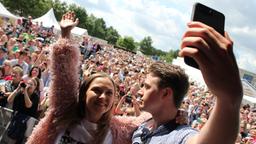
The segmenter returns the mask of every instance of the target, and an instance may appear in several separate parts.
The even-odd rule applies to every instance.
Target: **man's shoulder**
[[[195,129],[188,125],[180,125],[174,130],[177,131],[182,131],[180,132],[185,131],[197,131],[195,132],[199,131]]]
[[[181,137],[185,137],[185,136],[193,134],[193,135],[198,133],[198,130],[195,129],[188,125],[180,125],[182,126],[178,126],[174,131],[172,131],[173,134],[178,136]]]
[[[196,136],[194,135],[198,134],[198,130],[195,129],[187,125],[180,125],[182,126],[178,126],[175,130],[168,134],[167,139],[169,141],[172,143],[174,143],[185,144],[188,138],[192,136]]]
[[[177,144],[185,144],[187,139],[192,136],[196,135],[198,132],[197,130],[187,125],[179,125],[173,130],[167,133],[163,133],[160,135],[155,135],[150,138],[150,142],[148,143],[156,144],[160,143]],[[143,131],[144,126],[145,128],[145,123],[143,123],[143,124],[139,126],[137,130],[134,132],[133,137],[133,142],[136,142],[141,141],[141,136],[142,136],[144,132]]]

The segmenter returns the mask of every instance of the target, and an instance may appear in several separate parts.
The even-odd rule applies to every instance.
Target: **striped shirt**
[[[145,133],[145,128],[146,124],[144,122],[134,133],[132,139],[132,144],[185,144],[187,139],[192,136],[193,136],[199,132],[187,125],[183,125],[177,126],[174,130],[160,134],[154,135],[152,137],[148,137],[148,139],[143,141],[142,138],[143,133]]]

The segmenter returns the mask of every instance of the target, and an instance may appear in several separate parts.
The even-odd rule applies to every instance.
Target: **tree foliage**
[[[160,56],[161,60],[163,60],[169,63],[172,63],[172,60],[176,58],[177,58],[179,51],[180,50],[171,50],[165,54]]]
[[[62,15],[68,11],[68,5],[64,2],[60,2],[60,0],[56,0],[52,1],[52,8],[54,9],[54,13],[57,20],[60,21],[62,17]]]
[[[141,39],[140,46],[140,50],[143,54],[148,55],[152,55],[153,53],[153,45],[152,47],[153,42],[150,36],[147,37],[145,37],[142,41]]]
[[[29,15],[33,17],[34,18],[36,18],[40,16],[46,12],[48,11],[51,6],[52,2],[51,0],[16,0],[1,0],[0,2],[3,3],[4,6],[13,13],[20,16],[28,17]]]
[[[116,44],[117,41],[120,36],[117,30],[116,30],[111,26],[108,28],[107,28],[105,36],[105,39],[111,44]]]
[[[123,47],[125,47],[127,50],[132,51],[136,51],[136,46],[135,42],[133,38],[128,36],[123,37],[125,38],[120,37],[117,42],[117,45]]]
[[[70,5],[68,9],[70,10],[68,11],[73,11],[76,15],[76,16],[79,20],[78,28],[79,27],[86,28],[87,17],[88,17],[86,10],[83,8],[74,4],[73,4],[71,5]]]

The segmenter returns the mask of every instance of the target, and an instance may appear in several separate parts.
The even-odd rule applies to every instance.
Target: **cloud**
[[[151,0],[115,0],[111,1],[103,0],[67,0],[66,3],[74,2],[86,8],[87,12],[93,14],[97,17],[102,17],[106,22],[107,26],[113,26],[123,36],[130,36],[134,37],[136,41],[140,41],[146,36],[151,36],[154,47],[168,52],[171,49],[178,49],[180,44],[181,38],[186,28],[186,24],[190,19],[191,12],[193,3],[197,0],[157,0],[159,1]],[[229,33],[234,41],[234,51],[237,57],[239,66],[252,72],[256,72],[256,65],[255,61],[256,49],[254,48],[256,45],[256,14],[256,1],[230,0],[198,0],[208,6],[218,10],[224,13],[226,18],[226,29]]]

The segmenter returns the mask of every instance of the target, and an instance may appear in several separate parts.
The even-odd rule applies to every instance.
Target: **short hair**
[[[13,72],[17,72],[19,75],[20,76],[22,77],[23,75],[23,69],[22,68],[18,66],[14,66],[12,70]]]
[[[174,103],[177,108],[179,108],[182,102],[182,101],[188,90],[189,86],[188,76],[187,76],[182,68],[176,65],[169,64],[161,62],[158,61],[158,62],[153,63],[149,68],[148,72],[159,78],[160,80],[158,84],[158,87],[161,88],[171,87],[173,91],[173,97]]]
[[[5,60],[4,60],[3,64],[7,65],[11,67],[11,61],[7,59]]]

